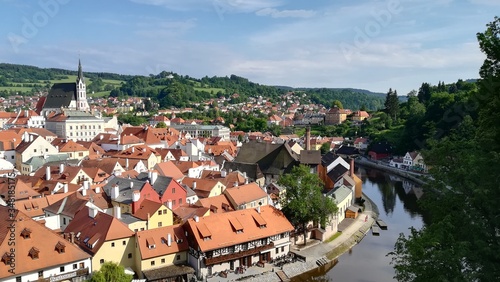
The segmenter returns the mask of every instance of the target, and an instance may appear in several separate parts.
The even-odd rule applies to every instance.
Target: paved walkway
[[[370,230],[370,228],[374,223],[378,216],[377,208],[368,197],[362,196],[365,200],[365,210],[348,226],[340,234],[337,238],[330,242],[326,243],[322,243],[318,241],[310,241],[305,247],[301,246],[292,246],[291,251],[300,255],[306,257],[306,262],[298,262],[286,264],[280,268],[276,267],[271,264],[267,264],[263,267],[254,266],[249,268],[242,274],[228,273],[227,279],[217,276],[206,279],[210,282],[223,281],[237,281],[260,282],[274,282],[281,281],[276,272],[280,270],[289,278],[296,276],[319,267],[317,261],[319,260],[331,262],[347,251],[359,242]]]

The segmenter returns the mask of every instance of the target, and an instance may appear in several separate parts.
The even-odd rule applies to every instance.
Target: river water
[[[376,170],[360,168],[356,173],[363,180],[363,192],[377,205],[380,219],[384,220],[388,226],[388,230],[380,230],[380,236],[374,236],[370,233],[357,245],[348,252],[340,256],[336,264],[309,272],[293,279],[292,282],[305,281],[341,281],[366,282],[378,281],[376,282],[394,281],[394,269],[390,264],[391,258],[386,255],[393,250],[394,245],[400,233],[408,234],[411,226],[418,228],[422,227],[425,221],[425,217],[417,205],[418,198],[422,196],[422,189],[403,179]]]

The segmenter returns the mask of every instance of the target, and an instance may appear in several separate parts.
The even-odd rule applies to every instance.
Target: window
[[[172,188],[172,193],[175,194],[175,188]]]
[[[42,270],[40,271],[38,271],[38,276],[39,278],[43,278],[43,275],[44,271]]]
[[[69,130],[73,129],[71,125],[69,128],[71,129]]]
[[[154,266],[155,265],[155,261],[153,259],[151,262],[151,266]]]
[[[279,253],[279,248],[276,248],[275,251],[276,254]]]
[[[176,255],[176,260],[180,260],[181,259],[180,255]]]
[[[281,252],[284,252],[284,246],[281,247]]]
[[[128,258],[131,259],[132,257],[132,253],[128,253]]]
[[[158,213],[158,215],[162,215],[162,210],[159,210]]]
[[[46,147],[45,152],[48,152],[48,148],[47,149]]]
[[[16,277],[16,282],[22,282],[22,278],[23,277],[20,276]]]
[[[158,227],[162,227],[162,222],[158,222]]]
[[[60,267],[60,272],[64,272],[65,271],[65,267],[63,266]]]
[[[165,262],[165,258],[162,258],[161,261],[162,264],[166,263]]]
[[[167,209],[164,209],[163,212],[163,214],[167,214]]]
[[[115,243],[113,241],[111,244],[111,247],[115,247]]]
[[[141,231],[144,231],[144,228],[140,228]]]
[[[124,239],[122,242],[122,245],[126,245],[126,241]]]
[[[66,225],[66,218],[63,218],[63,224]]]
[[[79,268],[82,269],[85,267],[85,263],[83,262],[82,261],[79,265]]]
[[[175,206],[176,204],[176,200],[173,200],[172,202],[172,206]]]
[[[75,270],[79,267],[78,266],[77,264],[73,264],[73,270]]]
[[[183,204],[182,203],[182,198],[179,198],[179,205]]]
[[[100,259],[100,264],[104,264],[104,259]]]
[[[79,156],[82,157],[83,156],[83,152],[79,152]]]
[[[34,150],[35,154],[37,151],[35,148]]]

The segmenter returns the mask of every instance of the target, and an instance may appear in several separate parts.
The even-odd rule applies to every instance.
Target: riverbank
[[[239,274],[229,273],[227,278],[217,277],[213,277],[206,280],[210,282],[223,281],[237,281],[260,282],[269,282],[282,281],[277,273],[280,272],[285,277],[292,278],[308,272],[319,267],[317,263],[320,259],[330,264],[334,264],[337,258],[344,253],[348,252],[351,248],[360,242],[367,234],[378,217],[378,207],[364,194],[365,206],[364,211],[343,230],[337,238],[330,242],[324,242],[312,241],[306,246],[292,246],[291,251],[301,256],[307,258],[305,262],[298,261],[284,265],[280,268],[267,264],[263,267],[249,267],[244,274]]]
[[[355,162],[356,166],[360,166],[377,169],[388,173],[397,175],[405,178],[420,185],[425,185],[427,182],[417,177],[418,176],[423,176],[423,174],[419,174],[410,172],[376,162],[368,160],[364,158],[360,158],[355,160]]]

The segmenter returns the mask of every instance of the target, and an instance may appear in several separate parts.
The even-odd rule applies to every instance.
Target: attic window
[[[39,249],[35,248],[37,247],[32,247],[29,252],[29,256],[33,259],[38,259],[39,257],[39,251],[40,253]]]
[[[3,256],[2,257],[2,263],[3,261],[5,265],[6,265],[10,264],[11,260],[11,258],[8,253],[9,252],[5,252]]]
[[[56,250],[59,254],[64,253],[65,253],[65,246],[66,248],[65,244],[59,241],[58,242],[55,247]]]
[[[239,219],[233,218],[229,218],[229,220],[233,230],[234,232],[235,230],[236,234],[243,233],[243,225],[237,220]]]
[[[260,214],[256,214],[251,216],[253,217],[253,218],[259,228],[265,228],[267,227],[267,223],[262,217]]]
[[[27,228],[24,228],[21,233],[21,235],[24,239],[28,239],[31,238],[31,230]]]
[[[36,202],[32,202],[33,209],[37,210],[38,208],[39,210],[39,207],[37,203]]]
[[[155,242],[153,238],[151,237],[150,237],[146,239],[147,247],[150,249],[155,249],[156,245],[155,247]]]
[[[182,238],[178,238],[177,235],[174,234],[174,236],[176,243],[180,244],[181,242],[182,244],[183,240]]]

